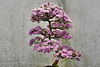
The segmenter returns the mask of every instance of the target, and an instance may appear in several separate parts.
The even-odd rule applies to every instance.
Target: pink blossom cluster
[[[41,32],[42,28],[40,26],[36,26],[35,28],[30,29],[29,35],[30,33],[30,35],[35,34],[39,34]]]
[[[30,35],[35,34],[33,35],[37,34],[41,34],[45,36],[49,36],[47,35],[51,34],[51,31],[45,28],[39,27],[41,26],[36,26],[36,27],[31,29],[29,32]]]
[[[71,24],[65,23],[66,24],[57,22],[52,22],[51,24],[51,28],[54,29],[58,29],[62,30],[65,29],[69,30],[69,28],[73,28],[73,26]],[[50,28],[49,24],[47,27]]]
[[[29,43],[30,46],[32,46],[32,45],[37,43],[41,43],[44,39],[40,38],[42,37],[37,36],[37,37],[31,39]]]
[[[57,57],[56,60],[60,60],[60,58],[74,59],[77,59],[75,60],[80,61],[79,57],[83,56],[78,52],[76,51],[71,47],[66,46],[62,46],[62,43],[60,41],[56,41],[56,42],[52,40],[47,40],[49,41],[43,42],[36,44],[35,45],[33,49],[37,51],[38,52],[48,53],[53,50],[53,51],[57,52],[53,55]]]
[[[81,57],[83,55],[73,49],[72,47],[64,46],[63,46],[53,55],[57,57],[57,58],[55,59],[60,60],[60,58],[75,59],[78,61],[80,61],[79,57]]]
[[[30,35],[35,34],[41,34],[45,36],[46,38],[50,37],[48,36],[51,35],[51,38],[59,40],[59,38],[66,39],[71,39],[73,37],[70,35],[69,34],[67,31],[61,31],[57,30],[51,31],[45,28],[39,27],[41,26],[36,26],[36,27],[31,29],[29,33]]]
[[[54,38],[55,39],[59,40],[59,38],[66,39],[71,39],[72,37],[72,35],[68,35],[70,34],[66,31],[64,31],[54,30],[53,33],[55,35]]]
[[[59,47],[63,46],[62,45],[60,41],[53,42],[55,41],[52,40],[48,40],[48,41],[37,44],[35,44],[34,49],[35,50],[38,52],[48,53],[52,50],[57,51]]]
[[[36,8],[32,10],[31,19],[32,22],[36,22],[35,21],[39,23],[39,22],[43,20],[44,21],[48,21],[48,19],[51,19],[55,17],[57,19],[55,20],[63,23],[69,22],[73,22],[71,20],[65,12],[64,12],[62,7],[59,7],[59,6],[52,3],[46,3],[42,5],[41,6]]]

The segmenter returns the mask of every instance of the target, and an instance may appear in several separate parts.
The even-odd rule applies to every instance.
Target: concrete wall
[[[60,61],[60,64],[59,62],[60,67],[100,67],[100,29],[100,0],[0,0],[0,67],[45,67],[43,66],[52,64],[55,59],[56,58],[52,57],[52,53],[48,54],[38,53],[32,50],[33,48],[28,45],[29,41],[33,36],[29,36],[28,33],[31,28],[37,25],[36,22],[34,25],[30,20],[31,9],[32,9],[46,2],[52,2],[59,5],[63,7],[66,12],[71,18],[73,22],[72,25],[74,25],[75,28],[74,29],[70,29],[69,31],[73,36],[73,38],[69,41],[70,45],[78,51],[80,51],[83,55],[80,62],[78,62],[74,60],[68,60],[66,61],[65,59]],[[42,26],[45,24],[41,24]]]

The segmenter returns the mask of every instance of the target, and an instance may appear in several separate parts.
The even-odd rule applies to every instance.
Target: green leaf
[[[55,65],[55,67],[60,67],[57,65],[59,64]]]

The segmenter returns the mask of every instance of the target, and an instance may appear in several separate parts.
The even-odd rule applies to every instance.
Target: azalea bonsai
[[[68,16],[63,10],[63,8],[58,6],[59,5],[56,5],[52,3],[46,3],[42,5],[41,5],[38,7],[33,9],[32,12],[31,17],[31,21],[34,22],[40,23],[42,21],[48,21],[48,23],[47,28],[43,28],[39,26],[37,26],[34,28],[30,29],[29,34],[31,35],[35,35],[39,34],[43,35],[43,38],[38,36],[36,37],[31,39],[29,43],[29,44],[31,47],[34,43],[35,45],[33,49],[38,52],[49,53],[51,52],[49,51],[53,51],[55,52],[53,56],[57,58],[56,59],[54,63],[53,62],[52,67],[55,67],[58,63],[61,58],[73,59],[77,59],[75,60],[80,61],[79,57],[80,57],[83,55],[81,54],[73,49],[73,48],[66,45],[67,46],[62,46],[61,38],[62,39],[66,39],[68,40],[72,38],[72,35],[68,35],[70,34],[65,30],[69,30],[69,28],[73,28],[73,26],[69,23],[72,23],[71,19]],[[45,66],[48,67],[50,66]]]

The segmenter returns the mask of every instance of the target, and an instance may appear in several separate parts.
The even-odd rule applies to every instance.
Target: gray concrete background
[[[29,41],[33,36],[28,35],[29,30],[33,27],[37,25],[36,22],[34,25],[30,20],[31,9],[32,9],[46,2],[51,2],[59,5],[63,7],[67,14],[69,15],[73,22],[72,25],[74,25],[74,29],[70,29],[69,31],[73,36],[73,38],[69,41],[71,46],[82,53],[83,55],[80,62],[78,62],[74,60],[68,60],[66,61],[65,59],[60,61],[59,63],[60,67],[100,67],[100,21],[100,0],[0,0],[0,67],[45,67],[43,66],[52,64],[55,59],[52,55],[52,53],[48,54],[38,53],[32,50],[33,48],[28,45]],[[41,24],[42,26],[45,24]]]

